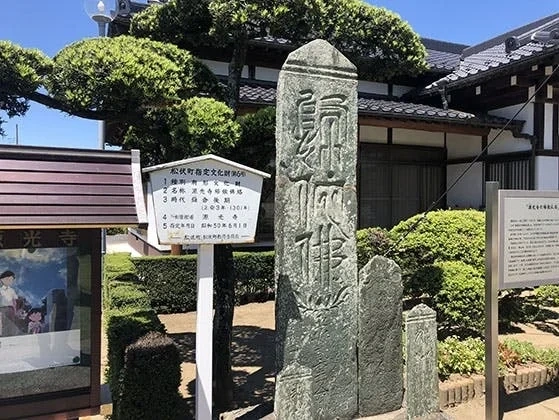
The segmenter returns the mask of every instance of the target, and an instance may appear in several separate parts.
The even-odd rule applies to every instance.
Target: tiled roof
[[[462,44],[451,43],[443,41],[430,39],[426,38],[422,38],[421,40],[425,47],[427,52],[427,56],[426,60],[428,65],[431,70],[449,72],[455,70],[459,64],[462,51],[469,46]]]
[[[459,65],[461,51],[469,46],[462,44],[458,44],[425,38],[420,39],[425,46],[427,54],[426,59],[428,67],[434,71],[447,73],[455,69]],[[252,39],[250,44],[257,45],[270,45],[276,48],[294,50],[297,46],[286,39],[282,38],[278,38],[271,36],[266,36]]]
[[[491,116],[478,116],[474,114],[455,110],[446,110],[427,105],[393,101],[375,98],[365,94],[358,97],[358,109],[360,114],[382,118],[390,118],[412,120],[422,120],[432,122],[445,123],[464,124],[487,127],[502,127],[507,123],[507,119]],[[276,87],[268,84],[242,84],[240,90],[240,102],[244,104],[274,105],[276,98]],[[514,128],[521,128],[524,122],[516,120],[512,124]]]
[[[496,71],[502,71],[515,64],[531,61],[540,57],[559,51],[559,43],[552,43],[544,44],[540,42],[530,40],[533,33],[540,31],[549,31],[553,29],[559,29],[559,13],[502,35],[491,40],[464,50],[458,68],[448,75],[429,85],[419,92],[420,95],[433,94],[441,84],[445,84],[449,87],[458,87],[476,82],[480,78],[489,77]],[[505,46],[505,39],[515,36],[521,46],[507,53]]]

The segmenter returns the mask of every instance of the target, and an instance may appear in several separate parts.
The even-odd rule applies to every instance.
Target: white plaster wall
[[[472,208],[477,209],[482,205],[483,175],[483,163],[477,161],[453,188],[449,192],[447,196],[447,208]],[[455,164],[447,166],[447,188],[451,186],[466,169],[469,164]]]
[[[533,119],[534,107],[534,103],[530,103],[514,118],[517,120],[521,120],[525,121],[522,132],[533,136],[534,126]],[[505,118],[512,118],[515,114],[522,106],[524,104],[518,104],[512,106],[496,109],[489,111],[489,114]]]
[[[481,136],[449,133],[447,135],[447,143],[448,159],[468,158],[477,156],[481,151],[482,148],[481,143]]]
[[[359,128],[359,141],[369,143],[380,143],[387,144],[387,128],[381,127],[367,126],[361,125]]]
[[[202,62],[207,65],[214,74],[224,76],[228,75],[228,67],[229,63],[211,60],[204,60],[203,58]],[[244,65],[242,73],[242,77],[248,78],[248,66]]]
[[[530,140],[522,138],[515,138],[509,130],[504,130],[497,138],[488,148],[488,154],[498,154],[516,152],[527,151],[531,151],[531,144]],[[488,143],[492,141],[499,132],[500,130],[496,129],[492,129],[488,136]]]
[[[544,149],[552,150],[553,146],[553,104],[547,103],[544,106]]]
[[[393,95],[397,97],[400,97],[406,93],[414,89],[413,87],[398,85],[393,85]]]
[[[388,95],[388,85],[384,83],[380,83],[368,81],[358,80],[358,92],[369,93]]]
[[[543,156],[536,156],[535,161],[535,190],[558,190],[559,184],[559,163],[557,157]]]
[[[264,67],[259,67],[257,66],[255,70],[255,77],[257,80],[270,81],[277,82],[279,77],[279,69],[276,69]]]
[[[395,128],[393,131],[393,144],[406,145],[412,145],[436,147],[444,147],[444,133],[438,132],[432,132],[419,130],[403,129]]]

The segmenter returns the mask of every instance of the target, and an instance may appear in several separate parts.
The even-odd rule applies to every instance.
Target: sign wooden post
[[[160,244],[198,244],[197,277],[196,365],[196,420],[212,420],[212,349],[213,284],[214,244],[241,243],[254,242],[260,201],[260,196],[263,178],[270,178],[268,174],[213,155],[205,155],[193,158],[150,167],[142,171],[150,174],[149,189],[153,200],[157,234]]]

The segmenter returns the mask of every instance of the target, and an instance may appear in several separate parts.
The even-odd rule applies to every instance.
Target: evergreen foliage
[[[445,261],[460,261],[470,266],[477,271],[478,276],[483,276],[485,267],[485,213],[477,210],[438,210],[425,215],[419,214],[401,222],[390,230],[390,234],[397,245],[389,257],[394,259],[402,269],[404,285],[404,294],[414,296],[420,296],[425,293],[433,293],[431,274],[429,267],[436,262]]]
[[[173,340],[164,334],[152,331],[141,337],[126,348],[124,367],[121,374],[120,381],[123,392],[119,399],[117,418],[121,420],[174,420],[180,418],[180,409],[181,396],[178,391],[181,381],[181,358],[177,347]]]

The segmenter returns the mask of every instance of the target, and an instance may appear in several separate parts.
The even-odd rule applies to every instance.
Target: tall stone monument
[[[278,376],[276,386],[275,412],[278,419],[297,419],[303,411],[311,419],[351,419],[357,414],[357,273],[355,235],[357,210],[356,191],[357,119],[357,79],[354,65],[326,41],[315,40],[291,53],[281,70],[278,84],[276,137],[277,141],[276,202],[275,212],[276,262],[275,273],[277,285],[276,316]]]

